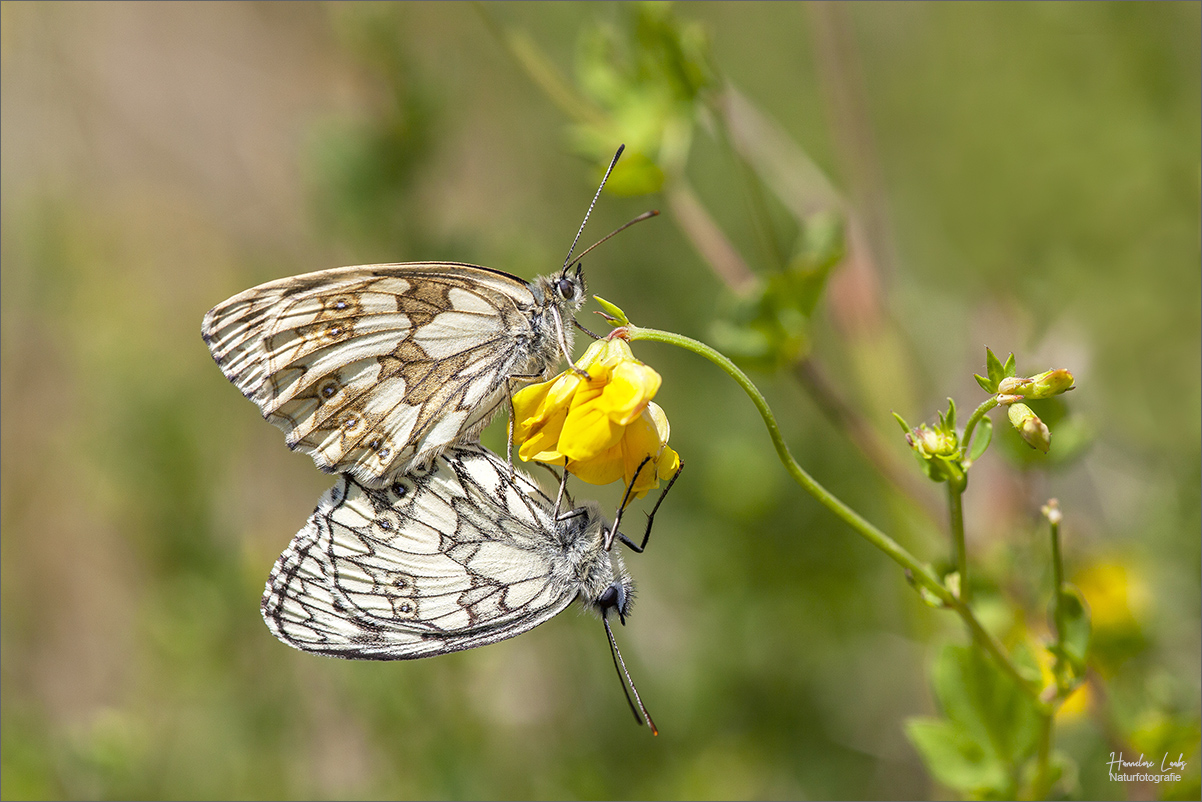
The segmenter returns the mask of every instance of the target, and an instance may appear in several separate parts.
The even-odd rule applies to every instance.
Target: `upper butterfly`
[[[308,453],[324,472],[350,473],[367,485],[379,487],[429,461],[448,446],[475,437],[502,403],[510,378],[545,379],[551,375],[561,352],[571,354],[573,331],[563,323],[583,305],[586,285],[579,269],[529,282],[497,270],[459,263],[414,263],[343,267],[270,282],[240,293],[207,312],[201,332],[222,373],[262,410],[264,417],[285,431],[288,447]]]
[[[428,463],[449,446],[474,439],[508,396],[509,381],[549,379],[563,354],[571,361],[574,316],[585,301],[586,289],[581,269],[570,270],[575,240],[561,272],[529,282],[495,269],[462,263],[430,262],[343,267],[268,282],[234,296],[206,313],[201,333],[223,374],[260,407],[264,417],[285,431],[287,445],[310,455],[323,472],[350,473],[369,487],[386,487],[401,475]]]

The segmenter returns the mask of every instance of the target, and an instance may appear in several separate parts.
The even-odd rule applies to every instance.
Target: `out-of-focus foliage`
[[[924,750],[1029,754],[1030,739],[998,744],[960,712],[1006,701],[980,692],[993,679],[954,645],[964,634],[951,615],[925,606],[898,570],[787,481],[746,398],[707,362],[644,342],[634,352],[664,377],[657,399],[672,420],[672,444],[689,466],[659,513],[648,553],[627,559],[640,591],[633,617],[616,635],[661,735],[633,726],[598,621],[568,614],[502,645],[397,665],[343,662],[298,653],[274,641],[258,618],[257,601],[270,566],[329,483],[219,375],[198,335],[201,316],[215,303],[262,280],[344,264],[432,259],[478,262],[529,277],[558,268],[616,138],[644,132],[629,184],[598,202],[586,239],[634,217],[685,183],[757,274],[756,291],[735,300],[669,213],[629,230],[585,258],[589,285],[641,324],[707,338],[724,324],[749,364],[772,370],[811,355],[915,475],[890,411],[921,422],[955,396],[961,416],[986,397],[974,381],[986,342],[1031,369],[1070,367],[1078,388],[1067,396],[1027,402],[1052,433],[1047,457],[1022,442],[998,410],[995,444],[974,468],[965,500],[976,609],[1011,649],[1030,642],[1029,671],[1048,671],[1049,545],[1039,505],[1059,497],[1066,579],[1080,589],[1091,620],[1087,681],[1057,716],[1055,752],[1061,786],[1084,798],[1198,798],[1202,356],[1199,259],[1199,4],[854,4],[837,13],[846,60],[829,60],[830,7],[787,4],[608,5],[574,4],[3,4],[0,9],[2,467],[0,478],[0,793],[2,797],[904,798],[940,795],[905,732],[908,718],[925,720]],[[757,374],[800,461],[831,489],[945,573],[948,547],[939,522],[901,499],[784,371]],[[724,131],[706,103],[732,85],[869,215],[863,231],[803,215],[785,180],[762,169],[779,150],[747,151],[747,130]],[[1116,752],[1187,760],[1184,781],[1145,787],[1109,781],[1107,761]],[[584,111],[551,100],[515,51],[584,86]],[[854,257],[864,238],[885,254],[870,271]],[[839,116],[845,85],[857,86],[859,115]],[[983,777],[980,793],[1005,793],[1012,778]],[[493,424],[484,442],[504,448],[503,425]],[[619,490],[595,492],[613,510]],[[797,197],[825,197],[810,181]]]

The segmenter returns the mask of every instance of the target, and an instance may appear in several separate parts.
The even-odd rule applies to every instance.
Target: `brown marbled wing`
[[[617,582],[628,597],[634,590],[619,554],[604,551],[604,522],[594,501],[556,519],[554,504],[532,480],[486,449],[476,445],[452,448],[436,459],[431,468],[415,470],[387,489],[368,489],[344,474],[321,499],[314,513],[276,562],[266,586],[261,606],[266,625],[282,641],[301,650],[351,659],[414,659],[488,644],[525,632],[557,614],[578,597],[587,606],[600,607],[603,591]]]
[[[324,472],[348,472],[370,487],[386,487],[395,477],[426,464],[449,445],[473,438],[503,403],[510,376],[547,376],[558,361],[557,331],[547,308],[554,300],[514,276],[488,268],[458,263],[414,263],[344,267],[270,282],[243,292],[212,309],[205,317],[201,332],[223,374],[260,407],[265,418],[285,431],[288,447],[309,454]]]

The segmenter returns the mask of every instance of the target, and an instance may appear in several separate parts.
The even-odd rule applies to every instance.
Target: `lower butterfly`
[[[245,291],[212,308],[204,317],[201,334],[222,373],[259,407],[264,417],[285,431],[287,446],[310,455],[322,471],[351,474],[370,487],[386,487],[401,475],[425,465],[446,447],[472,441],[512,393],[511,381],[548,379],[563,355],[571,363],[575,315],[586,299],[586,286],[578,260],[571,271],[575,240],[561,271],[529,282],[496,269],[453,262],[382,264],[337,268],[269,282]]]
[[[557,615],[576,599],[602,616],[616,665],[630,682],[606,615],[614,611],[624,624],[633,600],[634,585],[618,553],[607,550],[621,517],[609,527],[595,501],[564,511],[535,482],[483,447],[471,445],[449,449],[428,468],[405,475],[387,489],[370,489],[349,475],[340,476],[272,569],[260,607],[267,625],[281,641],[304,651],[350,659],[398,660],[425,657],[491,644],[525,632]],[[637,545],[619,533],[616,538],[640,553],[648,539]],[[639,707],[653,731],[654,726],[631,683]]]

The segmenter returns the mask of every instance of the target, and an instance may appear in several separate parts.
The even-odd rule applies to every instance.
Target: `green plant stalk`
[[[971,466],[971,461],[967,456],[971,454],[972,438],[976,427],[984,416],[998,405],[997,397],[993,396],[977,407],[967,421],[961,441],[961,453],[963,460],[962,465],[966,472]]]
[[[1061,594],[1064,583],[1063,565],[1060,545],[1058,521],[1052,520],[1050,523],[1054,580],[1053,617],[1056,629],[1057,646],[1063,648],[1064,625],[1061,601]]]
[[[948,502],[950,527],[954,548],[954,561],[959,577],[960,586],[959,595],[960,601],[965,605],[969,604],[971,596],[969,589],[965,531],[963,513],[962,497],[965,489],[964,476],[951,478],[947,483],[948,487]]]
[[[911,576],[963,619],[974,639],[1017,684],[1040,704],[1038,690],[1020,674],[998,640],[984,629],[969,607],[940,581],[928,566],[920,562],[903,547],[828,491],[807,473],[795,460],[784,441],[775,418],[763,396],[746,375],[726,357],[708,345],[679,334],[629,325],[625,327],[627,339],[665,343],[689,350],[709,360],[721,368],[746,392],[761,415],[782,464],[799,485],[872,544],[909,572]]]
[[[1040,729],[1035,777],[1034,777],[1031,796],[1035,799],[1046,799],[1051,791],[1049,782],[1050,766],[1050,758],[1054,713],[1049,710],[1040,710]]]
[[[1048,779],[1050,770],[1050,755],[1055,712],[1066,698],[1066,689],[1061,686],[1059,673],[1055,676],[1056,695],[1041,713],[1039,750],[1037,754],[1037,766],[1032,796],[1039,799],[1046,798],[1050,790]],[[1064,623],[1061,599],[1061,592],[1064,585],[1063,564],[1059,536],[1059,521],[1049,515],[1054,585],[1053,610],[1053,619],[1056,630],[1056,642],[1061,655],[1063,651]]]

